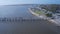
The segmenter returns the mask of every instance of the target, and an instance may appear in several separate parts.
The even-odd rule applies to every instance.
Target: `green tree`
[[[47,13],[46,16],[48,17],[52,17],[52,14]]]

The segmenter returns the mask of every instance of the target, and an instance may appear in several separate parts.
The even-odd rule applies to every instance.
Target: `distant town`
[[[60,21],[60,5],[58,4],[41,4],[39,5],[35,6],[37,7],[30,8],[30,12],[34,15],[35,15],[43,19],[48,19],[46,20],[52,21],[58,23],[60,23],[59,19]]]

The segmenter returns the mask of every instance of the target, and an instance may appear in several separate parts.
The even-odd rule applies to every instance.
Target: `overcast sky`
[[[8,4],[6,5],[13,4],[60,4],[60,0],[0,0],[0,5],[5,5]]]

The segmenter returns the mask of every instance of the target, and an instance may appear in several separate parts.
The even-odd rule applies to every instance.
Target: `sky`
[[[60,0],[0,0],[0,5],[4,5],[15,4],[60,4]]]

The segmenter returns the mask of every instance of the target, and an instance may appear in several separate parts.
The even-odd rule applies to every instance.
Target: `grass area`
[[[37,14],[41,15],[45,14],[44,15],[48,17],[52,17],[52,14],[47,13],[46,15],[43,11],[37,10],[33,11]]]
[[[37,14],[45,14],[41,11],[37,10],[33,11]]]

